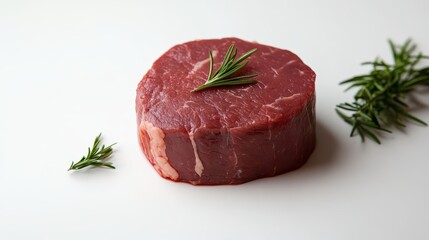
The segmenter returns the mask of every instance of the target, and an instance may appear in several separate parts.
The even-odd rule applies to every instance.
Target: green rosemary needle
[[[232,43],[227,51],[227,52],[221,65],[217,71],[213,75],[213,58],[212,53],[213,52],[209,51],[210,66],[208,77],[204,84],[192,90],[194,92],[204,89],[214,87],[232,85],[239,85],[256,83],[257,81],[253,79],[257,74],[246,75],[240,76],[230,77],[235,73],[246,66],[248,63],[247,58],[258,50],[256,48],[251,50],[240,57],[235,61],[235,58],[237,54],[237,48]]]
[[[95,139],[92,149],[88,147],[88,151],[87,156],[83,156],[80,161],[76,163],[72,162],[71,166],[69,167],[68,171],[73,170],[78,170],[89,166],[102,167],[106,167],[110,168],[115,169],[111,162],[102,161],[106,159],[113,153],[113,151],[112,146],[116,144],[116,143],[113,144],[107,147],[106,148],[103,144],[100,150],[99,146],[101,139],[101,132]]]
[[[342,103],[336,106],[336,113],[346,122],[352,126],[351,136],[359,135],[364,142],[366,136],[380,144],[381,142],[378,136],[380,132],[392,133],[388,126],[394,125],[401,127],[405,127],[405,119],[411,120],[423,125],[427,125],[425,122],[412,115],[407,110],[408,106],[405,101],[407,94],[411,93],[419,86],[429,86],[429,67],[421,68],[416,67],[422,59],[429,58],[421,53],[415,54],[416,46],[411,40],[407,40],[403,45],[396,45],[389,40],[390,47],[393,57],[393,63],[389,64],[381,59],[377,58],[372,62],[364,62],[363,65],[368,65],[372,66],[372,70],[369,74],[357,76],[339,83],[342,84],[349,84],[348,90],[352,88],[359,88],[354,97],[354,101],[350,103]],[[347,116],[341,109],[352,113]]]

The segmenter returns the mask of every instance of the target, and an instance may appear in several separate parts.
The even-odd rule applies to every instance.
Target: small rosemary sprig
[[[423,125],[427,125],[425,122],[410,114],[407,110],[408,106],[405,102],[405,97],[410,93],[414,91],[417,86],[429,86],[429,67],[421,68],[417,68],[417,64],[424,58],[429,58],[421,53],[415,54],[416,46],[411,40],[407,40],[403,45],[396,45],[389,40],[390,47],[393,57],[393,64],[388,64],[384,60],[377,58],[372,62],[364,62],[363,65],[368,65],[372,66],[372,70],[369,74],[357,76],[339,83],[351,85],[346,90],[353,88],[359,88],[354,97],[354,102],[350,103],[342,103],[337,106],[336,111],[342,119],[352,126],[350,137],[359,134],[363,142],[366,136],[380,144],[381,142],[378,136],[379,132],[385,132],[392,133],[387,127],[394,125],[401,127],[405,127],[405,118],[414,121]],[[346,115],[342,110],[351,111],[352,115]]]
[[[101,139],[101,132],[95,139],[92,149],[88,147],[88,151],[87,156],[83,156],[80,161],[76,163],[72,162],[71,166],[69,167],[68,171],[73,170],[78,170],[89,166],[102,167],[108,167],[114,169],[115,169],[111,162],[102,161],[106,159],[113,153],[113,151],[112,146],[116,144],[116,143],[113,144],[107,147],[106,148],[103,144],[100,150],[99,146]]]
[[[257,48],[253,49],[246,53],[235,61],[234,62],[237,52],[237,48],[232,43],[227,51],[227,52],[221,65],[217,71],[212,75],[213,69],[213,58],[212,53],[213,52],[209,51],[210,66],[208,77],[204,84],[192,90],[193,92],[208,88],[220,86],[235,85],[239,85],[255,83],[258,81],[251,79],[257,76],[257,74],[245,75],[241,76],[231,77],[231,75],[237,72],[248,64],[247,58],[255,52],[257,51]]]

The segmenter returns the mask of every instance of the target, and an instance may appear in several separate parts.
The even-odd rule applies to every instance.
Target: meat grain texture
[[[136,106],[139,140],[145,156],[163,178],[200,185],[239,184],[260,178],[273,176],[297,169],[305,163],[315,148],[315,73],[292,52],[235,38],[197,40],[174,46],[154,62],[153,66],[144,76],[137,88]],[[250,85],[232,86],[213,88],[191,93],[191,90],[205,82],[209,71],[209,58],[208,51],[212,51],[214,59],[214,70],[218,69],[228,48],[233,42],[237,48],[239,57],[253,48],[259,49],[248,59],[250,63],[237,74],[241,75],[257,73],[258,83]]]

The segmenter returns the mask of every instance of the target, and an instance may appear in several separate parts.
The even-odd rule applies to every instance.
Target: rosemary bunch
[[[408,112],[408,106],[405,101],[405,97],[419,86],[424,85],[429,87],[429,67],[419,68],[417,66],[422,59],[429,58],[421,53],[415,53],[416,45],[411,40],[407,40],[403,45],[396,45],[389,40],[390,49],[393,56],[393,64],[388,64],[383,60],[378,58],[371,62],[364,62],[363,65],[368,65],[372,66],[372,70],[369,74],[357,76],[339,83],[350,85],[346,90],[353,88],[359,88],[354,97],[354,101],[350,103],[341,103],[336,106],[336,111],[342,119],[352,126],[351,136],[359,135],[364,142],[366,136],[380,144],[381,142],[377,135],[381,132],[386,132],[391,133],[389,126],[394,125],[401,127],[405,127],[405,118],[414,121],[423,125],[427,125],[426,123]],[[349,115],[345,114],[342,110],[352,113]]]
[[[258,81],[251,79],[257,76],[257,74],[245,75],[241,76],[231,77],[231,75],[237,72],[248,64],[247,58],[255,52],[257,51],[257,48],[253,49],[246,53],[235,61],[235,58],[237,54],[237,48],[232,43],[227,51],[227,52],[221,65],[217,71],[212,75],[213,69],[213,58],[212,53],[213,52],[209,51],[210,66],[208,77],[204,84],[192,90],[192,93],[203,89],[220,86],[235,85],[239,85],[255,83]]]

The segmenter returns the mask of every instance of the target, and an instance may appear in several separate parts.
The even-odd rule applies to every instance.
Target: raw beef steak
[[[238,184],[260,178],[273,176],[297,169],[305,163],[315,147],[315,73],[292,52],[234,38],[199,40],[174,46],[157,60],[138,85],[136,103],[139,140],[146,157],[160,175],[165,178],[197,185]],[[238,50],[237,58],[252,49],[257,47],[258,51],[248,58],[249,64],[236,74],[240,75],[258,73],[256,84],[211,88],[197,92],[190,91],[206,81],[209,70],[209,51],[212,51],[214,59],[214,70],[218,69],[228,48],[233,42]]]

